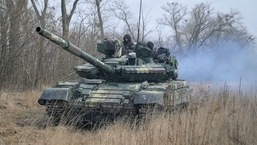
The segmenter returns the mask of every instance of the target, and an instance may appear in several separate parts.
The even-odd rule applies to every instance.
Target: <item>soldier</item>
[[[156,50],[154,48],[154,43],[150,41],[147,42],[147,47],[151,49],[153,54],[153,59],[155,60],[157,57]]]
[[[135,51],[136,53],[137,58],[139,58],[145,63],[153,63],[154,61],[154,57],[152,49],[153,47],[152,45],[150,49],[148,45],[146,44],[148,43],[142,42],[138,42],[137,46]],[[152,44],[153,46],[153,43]]]
[[[164,66],[170,66],[166,69],[168,76],[171,76],[173,80],[177,79],[178,75],[178,70],[177,72],[178,67],[178,63],[176,58],[174,57],[176,56],[171,55],[169,49],[164,47],[160,47],[159,49],[158,47],[157,54],[157,59],[159,63],[162,63],[166,65]],[[174,68],[175,70],[175,71],[173,70]]]
[[[147,47],[151,49],[153,51],[154,46],[153,42],[149,41],[147,43]]]
[[[127,35],[124,35],[123,39],[123,43],[124,45],[125,51],[127,54],[135,51],[135,44],[132,42],[131,37],[129,34],[125,34]]]
[[[158,48],[157,52],[157,56],[158,62],[162,63],[166,61],[170,56],[170,54],[169,49],[164,47],[159,47],[161,48]]]

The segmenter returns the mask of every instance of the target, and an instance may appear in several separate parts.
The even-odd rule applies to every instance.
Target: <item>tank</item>
[[[37,27],[36,30],[39,34],[55,43],[65,50],[87,62],[85,64],[74,67],[74,69],[81,78],[79,81],[70,81],[59,83],[52,87],[45,89],[38,100],[38,104],[45,106],[47,114],[58,122],[63,118],[70,120],[76,120],[81,124],[95,123],[104,120],[113,120],[118,117],[126,115],[138,117],[143,116],[147,112],[145,108],[152,109],[156,108],[164,110],[171,109],[177,106],[187,105],[190,100],[191,89],[190,89],[185,80],[179,80],[177,67],[178,63],[174,56],[168,56],[160,54],[157,59],[149,48],[138,45],[135,52],[127,54],[122,56],[123,44],[117,40],[105,40],[102,42],[97,44],[97,51],[104,54],[104,58],[100,60],[92,56],[71,43],[40,27]]]

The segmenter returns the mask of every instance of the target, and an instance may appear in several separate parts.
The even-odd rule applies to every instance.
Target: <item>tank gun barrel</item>
[[[59,45],[65,50],[69,52],[74,55],[79,57],[91,64],[105,72],[109,74],[114,73],[114,71],[115,71],[113,67],[106,64],[96,58],[85,52],[73,44],[52,33],[47,30],[44,29],[40,27],[37,27],[36,30],[37,33],[50,40],[58,45]]]

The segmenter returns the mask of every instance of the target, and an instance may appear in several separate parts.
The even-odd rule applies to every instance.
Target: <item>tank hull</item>
[[[163,109],[173,108],[178,105],[188,103],[190,99],[191,90],[186,83],[186,81],[168,81],[161,83],[150,83],[146,82],[136,83],[107,83],[102,80],[85,80],[78,82],[66,82],[44,90],[38,101],[40,105],[46,105],[46,111],[49,116],[59,120],[62,118],[66,120],[72,120],[81,124],[97,123],[98,122],[108,120],[113,120],[119,117],[128,116],[138,116],[147,112],[140,110],[143,107],[149,106],[151,107],[158,106]]]

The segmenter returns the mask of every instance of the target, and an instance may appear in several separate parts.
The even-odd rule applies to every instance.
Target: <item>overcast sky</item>
[[[244,25],[248,28],[249,32],[257,37],[257,24],[256,26],[257,20],[257,0],[204,0],[181,0],[177,1],[169,0],[142,0],[143,2],[143,9],[146,13],[150,10],[151,10],[150,15],[152,16],[151,18],[153,23],[156,23],[156,19],[161,17],[163,10],[160,8],[168,2],[178,2],[183,4],[188,5],[188,8],[192,7],[196,4],[203,2],[208,2],[212,5],[215,10],[215,11],[222,12],[229,12],[231,9],[240,11],[241,17],[242,15]],[[135,16],[138,16],[139,6],[140,0],[126,0],[126,3],[135,14]]]

